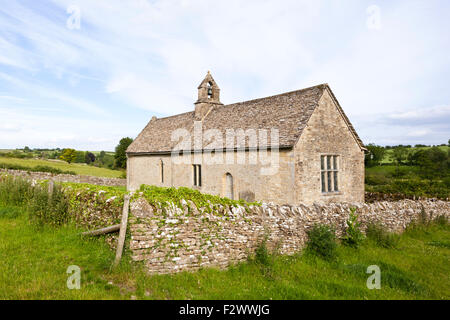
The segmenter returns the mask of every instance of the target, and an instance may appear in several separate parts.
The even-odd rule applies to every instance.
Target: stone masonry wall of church
[[[279,155],[279,164],[274,174],[266,175],[261,175],[261,169],[270,167],[261,163],[252,164],[248,162],[249,152],[241,152],[247,159],[244,164],[238,164],[238,152],[232,152],[233,160],[229,165],[224,159],[223,163],[209,164],[205,161],[197,161],[192,154],[173,158],[169,155],[133,156],[128,158],[128,168],[129,190],[136,190],[143,184],[167,187],[178,187],[183,186],[193,188],[202,192],[222,196],[226,196],[226,174],[230,173],[233,178],[234,192],[234,199],[238,199],[241,192],[249,191],[253,193],[256,201],[262,200],[281,204],[294,203],[294,183],[295,171],[292,151],[280,150]],[[202,187],[197,187],[193,185],[193,163],[202,163]],[[164,167],[164,182],[161,181],[161,160]],[[268,157],[270,158],[270,151]]]
[[[302,202],[307,203],[320,202],[324,203],[337,202],[364,202],[364,153],[360,148],[336,106],[331,95],[326,90],[319,102],[319,106],[315,110],[294,149],[295,153],[296,173],[295,184],[296,194],[294,203]],[[322,193],[321,184],[321,155],[338,155],[338,186],[339,192],[333,193]]]

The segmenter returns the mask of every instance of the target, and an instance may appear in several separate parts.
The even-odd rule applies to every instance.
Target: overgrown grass
[[[328,261],[309,254],[297,254],[293,256],[272,255],[264,250],[260,251],[261,259],[236,265],[225,271],[214,269],[205,269],[191,273],[185,272],[173,275],[147,275],[142,269],[140,264],[130,264],[125,260],[117,270],[110,269],[115,254],[105,243],[104,239],[82,239],[78,230],[70,226],[57,228],[45,226],[38,229],[30,224],[24,211],[15,207],[0,207],[0,299],[219,299],[450,299],[449,267],[450,249],[445,244],[449,244],[450,230],[448,224],[431,223],[421,228],[411,229],[401,236],[396,249],[383,248],[370,241],[365,242],[358,250],[345,246],[337,246],[335,261]],[[65,286],[69,275],[65,272],[70,264],[81,267],[81,290],[70,290]],[[381,290],[370,290],[366,287],[367,269],[371,265],[379,265],[381,272]]]
[[[308,239],[306,248],[307,252],[311,254],[316,255],[329,261],[335,260],[337,256],[337,243],[334,228],[328,225],[316,224],[311,229],[307,231]]]
[[[79,164],[75,163],[69,164],[68,163],[56,160],[25,159],[11,158],[0,158],[0,163],[5,165],[12,166],[21,166],[28,169],[23,170],[33,171],[33,168],[39,166],[50,168],[64,172],[71,172],[75,174],[84,175],[115,178],[119,178],[123,175],[122,171],[96,167],[83,164]]]
[[[69,200],[63,191],[61,185],[54,185],[53,190],[49,192],[46,185],[39,185],[33,188],[33,194],[29,201],[29,205],[30,219],[37,225],[43,226],[41,225],[61,226],[67,224],[70,218],[68,210],[69,206]]]
[[[18,206],[23,205],[27,205],[29,200],[33,194],[33,188],[31,182],[27,180],[19,178],[9,176],[5,177],[0,176],[0,203],[8,205]]]
[[[366,229],[366,235],[370,242],[371,240],[376,245],[385,248],[393,248],[397,247],[400,237],[399,235],[391,232],[386,231],[382,225],[378,223],[370,223]]]
[[[83,207],[84,202],[89,201],[94,204],[98,199],[100,205],[99,210],[114,210],[114,208],[123,206],[123,197],[127,192],[124,187],[117,187],[99,186],[87,184],[69,183],[60,183],[54,184],[50,191],[48,180],[35,183],[29,180],[13,176],[0,176],[0,203],[11,206],[22,206],[27,207],[30,221],[40,226],[47,225],[60,226],[76,220],[80,218],[80,214],[79,210]],[[89,222],[94,223],[91,219]]]
[[[39,228],[29,223],[28,216],[22,209],[13,207],[0,207],[0,299],[109,299],[121,297],[120,289],[108,284],[107,278],[113,253],[108,247],[104,239],[80,239],[80,231],[70,226],[64,226],[57,228],[43,225]],[[71,265],[77,265],[81,268],[82,284],[82,290],[69,290],[66,285],[67,277],[66,270]]]
[[[59,226],[65,224],[69,221],[68,209],[69,205],[69,200],[64,193],[61,185],[56,184],[50,191],[45,181],[34,185],[31,181],[19,177],[7,176],[5,177],[0,177],[0,203],[11,206],[22,206],[28,208],[29,215],[29,219],[37,225],[48,225]]]

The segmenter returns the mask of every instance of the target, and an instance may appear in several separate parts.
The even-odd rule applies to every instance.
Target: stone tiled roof
[[[255,129],[257,133],[261,129],[267,129],[267,143],[262,139],[257,139],[257,146],[245,138],[245,142],[234,146],[238,148],[267,147],[277,147],[282,148],[293,147],[297,141],[316,107],[325,89],[330,90],[327,84],[317,86],[273,96],[227,105],[213,106],[202,121],[203,132],[210,129],[217,129],[216,133],[220,132],[224,143],[227,129],[241,130]],[[133,142],[127,150],[127,154],[150,153],[162,153],[184,148],[174,148],[179,144],[179,140],[171,141],[173,130],[184,129],[194,138],[194,111],[158,119],[153,118]],[[221,141],[215,138],[210,140],[203,141],[202,148],[198,148],[199,144],[195,144],[192,137],[191,149],[215,149],[221,146]],[[362,143],[339,105],[341,113],[362,149]],[[272,143],[270,138],[272,129],[277,129],[279,134],[279,143]]]

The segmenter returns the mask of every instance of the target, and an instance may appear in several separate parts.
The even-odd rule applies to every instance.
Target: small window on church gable
[[[321,155],[321,187],[322,193],[339,192],[338,183],[338,174],[339,170],[338,163],[338,155]]]
[[[164,183],[164,164],[162,160],[160,160],[160,179],[161,183]]]
[[[210,82],[208,82],[207,89],[207,93],[208,99],[211,99],[213,94],[212,85],[212,83]]]
[[[193,168],[193,185],[196,186],[201,186],[201,165],[195,165],[194,163]]]

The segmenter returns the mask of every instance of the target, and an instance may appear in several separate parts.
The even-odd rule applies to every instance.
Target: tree
[[[115,162],[114,164],[115,168],[125,169],[126,167],[127,158],[126,155],[126,151],[129,146],[133,141],[133,139],[128,137],[124,138],[122,138],[119,143],[116,147],[115,150],[115,154],[114,156]]]
[[[85,162],[86,164],[90,164],[96,161],[94,160],[96,159],[94,154],[90,152],[86,152],[85,155]]]
[[[449,172],[449,167],[450,163],[449,156],[449,152],[446,153],[437,147],[431,147],[433,148],[419,150],[414,153],[411,157],[412,163],[420,168],[419,174],[425,178],[432,179],[436,177],[443,177],[448,176]]]
[[[68,148],[69,149],[63,149],[62,156],[61,154],[60,159],[64,160],[65,161],[70,164],[71,163],[75,160],[77,155],[76,156],[76,151],[77,150]]]
[[[397,165],[401,165],[403,162],[403,161],[407,159],[409,151],[408,150],[408,149],[402,146],[398,146],[393,149],[393,157]]]
[[[23,150],[23,151],[27,153],[32,151],[31,150],[28,146],[25,146]]]
[[[379,165],[382,160],[383,160],[386,153],[386,149],[384,147],[376,145],[371,143],[366,146],[366,147],[369,151],[365,156],[365,165],[371,167],[369,166]]]
[[[81,151],[76,151],[75,154],[76,152],[76,157],[74,161],[76,163],[85,163],[85,152]]]

